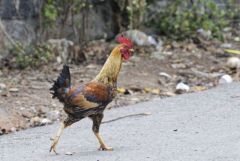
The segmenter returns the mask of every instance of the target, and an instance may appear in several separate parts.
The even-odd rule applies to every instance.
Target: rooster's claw
[[[101,147],[97,150],[102,151],[113,151],[113,148],[111,147],[103,146],[99,146]]]

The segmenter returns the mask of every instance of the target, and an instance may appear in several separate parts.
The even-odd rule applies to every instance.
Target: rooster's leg
[[[95,114],[97,115],[93,115],[89,117],[93,120],[93,125],[92,129],[94,133],[100,144],[100,146],[99,150],[108,151],[112,151],[113,149],[112,147],[108,147],[104,142],[100,134],[99,135],[99,130],[100,126],[103,116],[103,114]]]
[[[62,134],[65,127],[65,126],[64,122],[62,122],[58,131],[56,135],[53,139],[52,144],[50,149],[50,153],[52,151],[56,154],[57,154],[56,150],[56,146],[58,143],[59,139]]]
[[[54,137],[50,148],[50,152],[52,151],[56,154],[57,154],[56,149],[56,145],[57,145],[61,135],[62,135],[64,129],[74,123],[80,120],[81,119],[76,119],[69,117],[65,120],[65,121],[61,123],[60,127],[55,137]]]

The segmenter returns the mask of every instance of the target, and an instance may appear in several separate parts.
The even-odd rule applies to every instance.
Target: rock
[[[223,43],[223,45],[222,43],[220,47],[223,48],[232,48],[232,44],[228,43]]]
[[[90,64],[85,67],[88,69],[96,69],[97,65],[95,64]]]
[[[196,92],[205,90],[208,89],[204,86],[195,86],[191,88],[192,90],[192,91]]]
[[[176,87],[176,93],[180,93],[178,94],[182,93],[187,92],[190,90],[190,87],[186,84],[182,82],[181,82],[177,84]]]
[[[28,118],[28,119],[33,117],[34,115],[35,114],[31,112],[25,109],[21,111],[23,117]]]
[[[151,57],[151,58],[155,58],[161,60],[163,60],[165,58],[165,54],[164,56],[163,52],[159,51],[154,51],[156,52],[152,52]]]
[[[58,55],[56,61],[57,59],[57,63],[61,64],[62,62],[62,58],[59,56]]]
[[[149,44],[156,46],[163,45],[160,43],[161,44],[157,43],[157,42],[152,36],[148,36],[148,40]]]
[[[164,72],[160,72],[159,75],[160,76],[159,81],[158,79],[159,84],[164,84],[169,83],[172,77],[173,76],[171,76],[168,74]]]
[[[207,40],[209,40],[211,38],[212,34],[213,33],[209,30],[205,30],[201,28],[197,30],[197,34],[203,38]]]
[[[36,39],[36,35],[34,29],[34,28],[30,23],[23,20],[4,20],[2,21],[6,31],[9,35],[14,41],[22,43],[20,44],[24,46],[25,46],[29,45],[32,41]]]
[[[0,90],[5,90],[6,89],[6,85],[4,83],[0,83]]]
[[[172,77],[172,76],[164,72],[160,72],[159,75],[159,76],[164,77],[170,80]]]
[[[53,106],[51,107],[57,107],[57,104],[55,103],[50,104]]]
[[[146,88],[148,87],[144,88],[144,91],[147,93],[156,94],[154,95],[159,95],[160,93],[160,89],[156,88]]]
[[[235,36],[234,41],[239,42],[240,41],[240,37],[236,37]]]
[[[232,69],[235,69],[240,67],[240,59],[237,57],[230,57],[230,59],[229,57],[226,64],[227,66],[228,67]]]
[[[163,51],[163,53],[162,51],[163,55],[169,55],[167,56],[173,55],[173,52],[171,51]]]
[[[36,106],[35,109],[38,115],[41,114],[46,114],[48,112],[48,108],[45,106],[41,106],[43,105],[39,106]]]
[[[31,126],[36,126],[40,125],[41,119],[37,116],[32,118],[31,118],[30,122]]]
[[[171,44],[172,48],[177,49],[181,47],[180,43],[175,41],[171,41],[173,42]]]
[[[177,64],[171,64],[171,67],[175,69],[183,69],[187,67],[185,64],[181,63]]]
[[[57,110],[52,111],[48,112],[46,116],[48,116],[46,117],[53,121],[55,121],[59,119],[60,117],[60,112]]]
[[[156,46],[156,50],[158,51],[162,51],[163,47],[163,42],[160,40],[159,40],[157,45]]]
[[[66,152],[65,155],[73,155],[75,153],[73,152]]]
[[[136,45],[143,46],[148,46],[152,45],[154,46],[158,46],[158,42],[151,36],[150,36],[143,32],[139,30],[129,30],[123,33],[123,35],[124,35],[132,40],[134,44],[135,43]]]
[[[33,117],[30,121],[31,126],[37,126],[51,124],[52,122],[50,119],[46,118],[41,118],[37,116],[35,117]]]
[[[57,59],[58,63],[64,62],[62,63],[67,63],[68,59],[70,56],[70,54],[72,51],[74,43],[72,41],[65,39],[50,39],[47,41],[50,46],[52,47],[54,53],[57,57]],[[58,58],[59,57],[61,58]]]
[[[16,132],[17,129],[14,127],[13,127],[9,130],[12,132]]]
[[[51,124],[53,122],[51,120],[47,118],[43,118],[42,120],[41,118],[40,125],[44,125]]]
[[[166,91],[168,92],[163,92],[159,95],[164,96],[171,97],[176,95],[176,94],[170,91]]]
[[[3,0],[0,5],[1,11],[0,13],[0,17],[3,19],[22,19],[27,20],[31,17],[35,17],[39,15],[39,13],[38,12],[42,4],[42,2],[43,0],[36,1],[34,0],[23,0],[13,1]]]
[[[227,75],[223,75],[219,80],[219,84],[223,84],[232,83],[233,81],[232,77],[231,76],[226,74]]]
[[[226,27],[222,30],[225,32],[229,32],[233,29],[230,27]]]
[[[17,88],[10,88],[9,91],[12,92],[18,92],[20,90]]]
[[[23,120],[22,116],[20,114],[19,116],[19,111],[17,111],[11,108],[6,108],[2,107],[4,108],[0,108],[0,131],[2,130],[3,133],[8,133],[14,131],[14,128],[18,129],[21,128],[26,128],[27,124],[27,121]]]

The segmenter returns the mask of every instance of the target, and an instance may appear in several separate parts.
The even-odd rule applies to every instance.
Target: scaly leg
[[[99,150],[108,151],[112,151],[113,149],[112,147],[108,147],[104,142],[100,134],[99,135],[99,130],[100,126],[103,116],[103,114],[95,114],[97,115],[93,115],[89,117],[93,120],[93,125],[92,129],[94,133],[100,144],[100,146]]]
[[[51,148],[50,149],[50,153],[52,151],[56,154],[57,154],[56,150],[56,146],[58,143],[59,139],[62,134],[65,127],[65,126],[64,122],[62,122],[58,131],[52,142]]]
[[[50,152],[52,151],[56,154],[57,154],[56,149],[56,145],[57,145],[61,135],[62,135],[64,129],[74,123],[80,120],[80,118],[76,119],[72,117],[68,117],[65,121],[64,119],[64,122],[62,122],[58,131],[52,142],[52,144],[50,148]]]
[[[100,146],[99,150],[106,151],[113,151],[113,148],[112,147],[108,147],[104,142],[101,136],[98,132],[94,132],[94,133],[98,140],[100,144]]]

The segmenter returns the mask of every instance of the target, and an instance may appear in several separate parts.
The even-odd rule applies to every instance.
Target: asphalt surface
[[[210,90],[202,92],[190,94],[186,94],[174,97],[153,101],[106,111],[105,114],[105,120],[111,119],[128,114],[144,112],[151,112],[153,115],[147,116],[127,118],[102,125],[100,130],[107,144],[113,147],[114,151],[109,152],[96,150],[99,145],[91,130],[91,122],[88,118],[80,121],[64,131],[57,148],[59,155],[49,154],[50,142],[50,138],[57,132],[58,124],[30,129],[8,135],[0,136],[0,161],[83,161],[240,161],[240,84],[235,83],[226,85]],[[73,153],[73,155],[66,155],[66,153]]]

